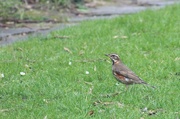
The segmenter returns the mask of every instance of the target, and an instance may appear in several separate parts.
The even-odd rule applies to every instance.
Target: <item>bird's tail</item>
[[[156,87],[149,84],[145,82],[142,83],[145,84],[145,85],[154,89],[156,88]]]

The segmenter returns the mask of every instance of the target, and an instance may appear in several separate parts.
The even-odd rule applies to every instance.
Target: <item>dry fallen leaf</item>
[[[106,98],[107,98],[116,96],[121,93],[117,92],[115,93],[107,94],[103,95],[105,94],[99,96]]]
[[[116,36],[113,36],[114,39],[118,38],[117,34]]]
[[[92,116],[94,114],[94,110],[90,110],[92,111],[89,111],[87,115]]]
[[[127,39],[129,37],[125,36],[121,36],[122,39]]]
[[[47,119],[47,115],[43,118],[46,119]]]
[[[149,116],[157,114],[159,112],[163,112],[165,110],[161,109],[150,110],[146,107],[142,109],[141,108],[142,113],[145,113],[149,115]]]
[[[88,94],[92,94],[93,88],[95,87],[92,86],[89,90]]]
[[[180,57],[176,57],[175,60],[176,61],[180,60]]]
[[[80,50],[79,53],[79,55],[83,55],[85,52],[82,50]]]
[[[155,110],[149,110],[148,113],[148,115],[154,115],[158,112]]]
[[[88,82],[84,81],[84,83],[92,86],[93,85],[92,82]]]
[[[105,106],[114,104],[114,102],[102,102],[103,106],[104,104]]]
[[[23,51],[23,49],[19,47],[15,50],[22,51]]]
[[[66,47],[64,47],[64,50],[70,53],[71,55],[72,53],[72,51]]]
[[[121,108],[125,105],[119,102],[117,102],[118,107],[119,107]]]
[[[102,102],[100,101],[97,101],[92,103],[94,104],[92,105],[96,106]]]
[[[11,109],[0,109],[0,112],[7,112]]]
[[[99,106],[97,105],[105,106],[114,105],[112,106],[116,105],[120,108],[124,107],[124,104],[123,104],[119,102],[111,102],[113,101],[107,102],[97,101],[92,104],[95,106]]]
[[[48,103],[48,100],[47,99],[43,99],[44,102],[47,103]]]
[[[97,69],[95,65],[94,67],[94,71],[97,71]]]

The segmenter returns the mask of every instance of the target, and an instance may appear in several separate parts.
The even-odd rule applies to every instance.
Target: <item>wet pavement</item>
[[[69,18],[68,23],[56,24],[52,23],[38,26],[31,27],[11,28],[6,29],[4,28],[0,28],[0,46],[1,46],[13,43],[13,42],[21,40],[27,40],[29,36],[41,36],[39,35],[46,37],[46,35],[52,31],[64,29],[65,28],[78,23],[84,20],[90,20],[99,19],[110,18],[125,14],[137,13],[138,12],[143,10],[150,9],[155,10],[175,3],[179,3],[179,1],[177,0],[139,0],[138,3],[135,4],[131,3],[133,0],[129,0],[129,3],[123,3],[120,1],[114,4],[109,4],[100,6],[93,8],[88,8],[88,12],[87,10],[86,14],[76,15],[71,15]]]

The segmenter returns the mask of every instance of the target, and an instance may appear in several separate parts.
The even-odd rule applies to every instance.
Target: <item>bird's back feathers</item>
[[[126,66],[121,63],[116,63],[118,64],[114,64],[112,67],[113,72],[117,74],[117,75],[124,76],[124,77],[129,79],[129,84],[135,84],[144,83],[145,85],[145,82],[141,79],[132,71]]]

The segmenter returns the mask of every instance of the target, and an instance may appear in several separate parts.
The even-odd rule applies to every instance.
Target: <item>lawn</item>
[[[156,11],[148,10],[136,14],[126,15],[111,19],[105,19],[90,21],[86,21],[78,25],[54,32],[45,37],[35,37],[31,38],[27,41],[17,42],[7,46],[0,47],[0,118],[3,119],[35,119],[67,119],[65,118],[74,119],[94,118],[111,119],[179,119],[180,117],[180,14],[180,5],[173,5]],[[113,76],[111,70],[112,63],[109,58],[104,55],[108,53],[117,53],[121,58],[124,63],[145,81],[157,87],[154,89],[141,85],[131,85],[127,91],[123,84],[117,82]]]

